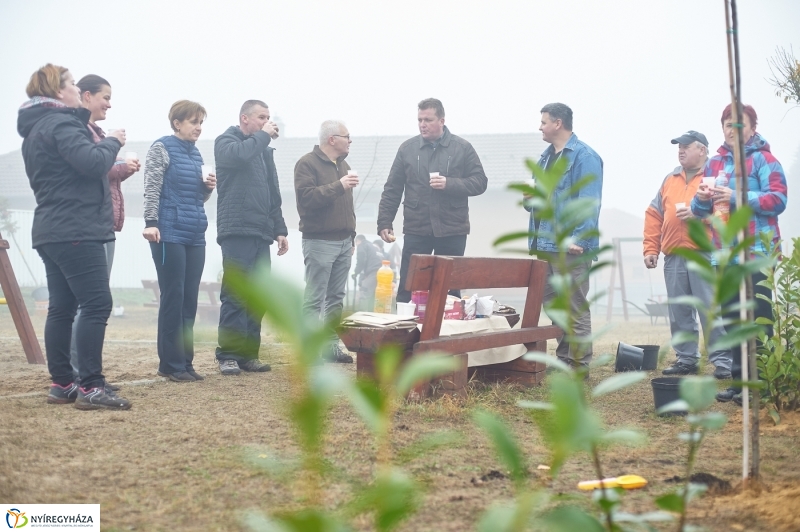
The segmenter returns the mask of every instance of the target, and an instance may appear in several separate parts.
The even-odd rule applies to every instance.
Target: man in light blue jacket
[[[572,131],[573,112],[567,105],[560,103],[549,103],[541,109],[542,116],[540,128],[544,141],[551,144],[542,154],[537,164],[544,169],[550,169],[562,156],[567,162],[566,170],[553,194],[552,202],[556,209],[556,220],[540,220],[535,211],[527,208],[531,212],[529,229],[531,233],[529,248],[538,258],[549,262],[548,283],[545,289],[544,299],[545,303],[553,299],[556,295],[549,281],[554,274],[562,274],[557,263],[558,248],[554,235],[562,221],[559,217],[570,201],[587,198],[595,200],[592,209],[581,224],[572,231],[572,239],[568,243],[568,268],[577,289],[573,291],[570,304],[573,332],[579,338],[589,337],[591,333],[591,315],[588,300],[590,261],[578,258],[596,252],[599,246],[598,224],[602,191],[603,163],[598,154],[579,139]],[[592,356],[592,344],[579,342],[570,344],[562,337],[559,341],[556,353],[560,360],[575,367],[588,366]],[[570,192],[570,188],[586,176],[594,176],[593,180],[579,190]]]

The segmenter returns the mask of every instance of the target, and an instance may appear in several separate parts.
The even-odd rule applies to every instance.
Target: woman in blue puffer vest
[[[213,171],[204,177],[202,171],[203,159],[195,144],[202,131],[202,124],[207,114],[204,108],[196,102],[181,100],[172,105],[168,116],[174,134],[160,138],[151,147],[146,156],[144,183],[145,191],[144,217],[146,225],[142,235],[150,244],[152,256],[156,267],[160,293],[157,347],[160,362],[157,374],[176,382],[191,382],[204,379],[193,368],[193,329],[197,308],[199,286],[205,262],[205,232],[208,224],[204,207],[217,183]]]

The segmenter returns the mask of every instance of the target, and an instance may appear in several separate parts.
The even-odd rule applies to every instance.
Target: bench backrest
[[[558,332],[550,327],[538,327],[548,267],[546,262],[534,259],[455,257],[427,255],[412,255],[405,287],[408,291],[429,290],[424,325],[415,351],[443,350],[453,352],[462,352],[523,343],[531,347],[536,343],[553,336]],[[439,339],[448,290],[470,288],[478,289],[495,288],[510,288],[528,287],[520,329],[471,335],[467,338],[453,338]],[[461,350],[467,345],[471,348]]]

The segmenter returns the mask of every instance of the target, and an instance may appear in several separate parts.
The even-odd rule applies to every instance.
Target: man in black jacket
[[[269,246],[274,242],[278,243],[278,257],[288,252],[288,231],[282,215],[279,184],[270,141],[278,137],[278,128],[270,119],[269,109],[263,101],[247,100],[241,108],[239,126],[232,126],[215,140],[215,156],[218,198],[217,215],[217,241],[221,245],[223,257],[223,276],[220,297],[221,304],[216,355],[222,375],[238,375],[241,370],[259,372],[270,371],[270,366],[259,361],[258,355],[260,344],[262,311],[259,316],[246,309],[241,301],[231,292],[229,278],[232,269],[248,272],[260,265],[270,266]]]
[[[433,253],[437,255],[463,256],[469,231],[468,197],[485,193],[488,181],[477,153],[469,142],[452,134],[446,126],[444,109],[441,101],[430,97],[418,103],[418,122],[420,135],[407,140],[400,146],[380,200],[377,224],[378,233],[386,243],[394,242],[393,222],[403,196],[404,237],[397,302],[408,302],[412,295],[404,288],[411,255]]]

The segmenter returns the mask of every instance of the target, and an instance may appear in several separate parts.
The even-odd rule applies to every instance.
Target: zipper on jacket
[[[449,176],[449,166],[451,158],[450,154],[448,157],[446,170],[445,175],[445,176]]]
[[[417,167],[417,171],[419,177],[420,174],[420,157],[418,154],[417,160],[418,164]]]

